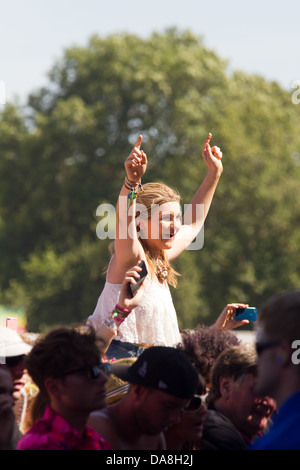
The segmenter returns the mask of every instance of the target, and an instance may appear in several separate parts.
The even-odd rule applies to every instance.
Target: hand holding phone
[[[145,262],[142,260],[139,265],[140,268],[142,268],[142,271],[139,272],[140,277],[137,281],[136,284],[130,283],[129,284],[132,296],[134,296],[136,292],[139,288],[145,279],[148,273]]]
[[[143,260],[142,262],[135,266],[129,269],[126,273],[120,290],[118,301],[118,305],[122,308],[132,310],[138,306],[141,301],[144,294],[144,288],[143,284],[147,275],[147,269]]]
[[[235,309],[234,316],[234,321],[248,320],[249,321],[256,321],[257,319],[257,309],[254,307],[247,307],[245,308],[239,307]]]

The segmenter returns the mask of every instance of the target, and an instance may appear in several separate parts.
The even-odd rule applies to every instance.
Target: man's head
[[[247,344],[242,345],[229,348],[222,353],[216,361],[212,369],[211,380],[211,387],[209,395],[209,403],[213,403],[226,416],[230,419],[238,430],[248,436],[253,436],[266,427],[268,419],[274,409],[274,403],[267,397],[260,397],[255,392],[255,385],[257,381],[257,358],[254,346]]]
[[[299,355],[300,337],[300,290],[286,293],[272,298],[263,304],[259,310],[258,315],[257,344],[257,351],[259,359],[257,391],[260,393],[266,393],[275,398],[279,405],[283,401],[291,394],[300,389],[300,374]]]
[[[64,410],[89,412],[105,406],[105,384],[107,380],[100,362],[100,353],[96,343],[96,338],[92,330],[80,332],[71,328],[57,328],[38,340],[26,358],[26,365],[30,376],[39,388],[43,400],[58,412],[58,407]]]
[[[25,342],[17,332],[9,328],[0,326],[0,358],[1,362],[6,362],[6,359],[9,358],[24,356],[26,354],[31,350],[31,346]]]
[[[154,346],[144,350],[143,352],[131,366],[116,365],[112,364],[112,372],[116,375],[132,384],[135,384],[159,390],[179,398],[186,399],[191,399],[197,387],[199,379],[197,371],[191,364],[187,358],[182,352],[175,348],[163,346]]]
[[[17,332],[9,328],[4,327],[0,327],[0,356],[1,362],[4,362],[8,368],[10,372],[14,382],[14,399],[17,400],[20,396],[20,392],[25,383],[25,369],[24,360],[27,353],[31,350],[31,346],[25,342]]]
[[[131,384],[130,395],[137,423],[141,430],[144,434],[153,435],[160,433],[161,431],[180,420],[181,412],[182,408],[191,400],[197,388],[198,382],[198,374],[196,370],[190,363],[184,354],[175,348],[160,346],[154,346],[145,350],[129,368],[114,368],[114,364],[112,364],[112,372],[116,375],[126,380]]]

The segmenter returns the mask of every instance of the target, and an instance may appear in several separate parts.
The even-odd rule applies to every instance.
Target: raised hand
[[[250,305],[246,304],[238,303],[234,303],[232,304],[227,304],[217,319],[214,325],[217,329],[224,330],[230,330],[240,326],[242,326],[249,323],[249,321],[247,320],[234,321],[234,314],[236,309],[241,307],[242,308],[246,308]]]
[[[145,172],[147,167],[147,156],[144,151],[140,149],[142,141],[142,135],[140,135],[133,149],[130,154],[125,161],[125,167],[127,175],[128,180],[132,183],[137,183],[141,179]]]
[[[203,158],[208,167],[210,171],[220,174],[222,173],[223,169],[222,160],[221,162],[222,157],[222,153],[219,147],[215,146],[211,148],[210,146],[210,142],[212,135],[210,132],[204,143],[202,153]]]

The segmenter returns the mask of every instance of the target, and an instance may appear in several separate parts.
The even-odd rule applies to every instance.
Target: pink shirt
[[[46,407],[43,417],[37,421],[29,431],[18,441],[17,446],[18,450],[112,450],[110,446],[97,432],[86,426],[83,436],[75,429],[62,417],[49,407]]]

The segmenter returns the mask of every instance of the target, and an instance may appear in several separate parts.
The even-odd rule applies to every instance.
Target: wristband
[[[129,314],[130,312],[131,314],[131,310],[120,307],[119,304],[116,304],[115,309],[121,312]]]
[[[127,190],[129,190],[128,197],[128,207],[129,207],[131,202],[137,198],[138,190],[138,189],[142,189],[143,190],[142,186],[141,181],[135,182],[134,181],[132,185],[130,181],[126,176],[125,180],[124,185]]]

